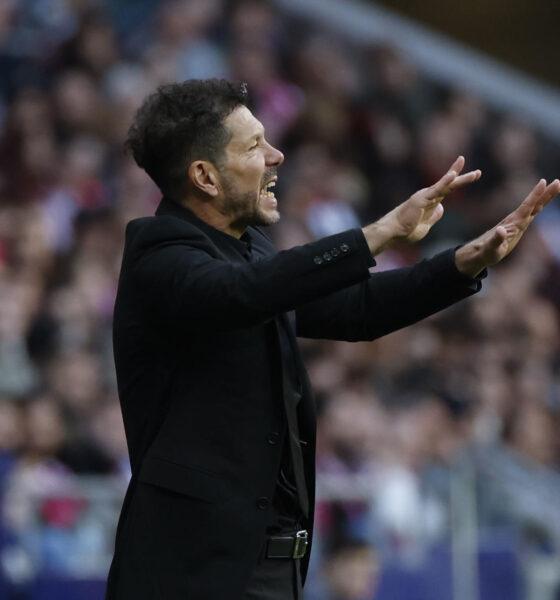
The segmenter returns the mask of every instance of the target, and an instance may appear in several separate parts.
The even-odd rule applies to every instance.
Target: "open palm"
[[[457,250],[456,255],[456,263],[459,270],[471,276],[475,276],[486,267],[491,266],[499,262],[509,254],[516,246],[526,230],[536,216],[554,197],[560,193],[560,181],[556,179],[548,185],[545,179],[541,179],[517,209],[508,215],[495,226],[474,240]]]
[[[392,212],[400,232],[400,237],[410,242],[415,242],[422,239],[442,216],[444,212],[442,201],[450,193],[480,178],[482,171],[476,170],[460,175],[465,163],[464,156],[459,156],[451,166],[449,171],[438,181],[430,187],[419,190],[403,203],[397,207]]]

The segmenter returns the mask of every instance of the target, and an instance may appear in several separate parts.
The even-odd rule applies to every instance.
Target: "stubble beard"
[[[263,210],[260,204],[260,194],[254,191],[241,193],[235,188],[235,184],[226,176],[222,180],[227,204],[224,208],[224,214],[231,218],[231,223],[240,228],[245,228],[249,226],[270,226],[280,221],[280,214],[277,208],[267,211]]]

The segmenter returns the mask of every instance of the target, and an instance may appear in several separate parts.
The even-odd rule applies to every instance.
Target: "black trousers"
[[[263,553],[258,564],[252,575],[243,600],[303,600],[303,596],[300,572],[300,561],[292,559],[276,559],[266,558]]]

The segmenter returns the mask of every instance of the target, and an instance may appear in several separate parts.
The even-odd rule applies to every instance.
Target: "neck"
[[[190,197],[180,202],[183,206],[187,208],[200,219],[213,227],[238,239],[242,236],[246,228],[231,222],[231,218],[221,212],[219,208],[213,202],[206,199],[201,199],[197,197]]]

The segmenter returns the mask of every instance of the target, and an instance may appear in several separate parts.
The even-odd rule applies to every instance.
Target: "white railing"
[[[277,5],[295,15],[308,19],[313,24],[319,24],[364,44],[386,43],[398,49],[424,74],[433,80],[447,84],[452,89],[467,90],[469,94],[477,96],[495,107],[524,117],[546,134],[560,139],[560,91],[555,88],[510,67],[484,54],[372,2],[365,3],[354,0],[275,0]]]
[[[75,579],[105,579],[112,556],[115,529],[124,493],[124,482],[120,479],[76,476],[68,479],[65,485],[53,492],[16,488],[8,489],[4,497],[6,510],[15,518],[15,526],[8,520],[7,525],[12,527],[13,541],[0,549],[2,569],[9,580],[16,583],[30,582],[45,569]],[[462,455],[450,469],[450,502],[445,508],[451,518],[443,536],[450,536],[452,552],[453,600],[477,600],[479,596],[479,576],[478,572],[480,517],[477,511],[477,481],[513,494],[520,508],[516,512],[520,519],[544,519],[552,534],[559,534],[560,509],[554,499],[560,496],[560,478],[552,472],[543,472],[542,485],[530,486],[527,481],[520,487],[516,470],[508,453],[494,451],[483,459],[475,453]],[[317,499],[322,502],[360,502],[374,508],[384,482],[368,474],[320,473],[317,482]],[[556,552],[548,556],[537,553],[523,555],[523,576],[526,586],[525,600],[553,600],[553,594],[560,584],[560,558],[558,551],[560,540],[555,538]],[[60,527],[61,512],[66,507],[56,507],[56,500],[83,503],[74,520]],[[420,536],[416,542],[427,549],[433,540]],[[523,512],[528,502],[533,503],[531,513]],[[55,502],[47,509],[49,499]],[[49,525],[49,514],[54,521]]]

